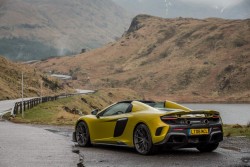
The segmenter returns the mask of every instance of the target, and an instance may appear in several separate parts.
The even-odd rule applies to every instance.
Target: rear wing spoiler
[[[191,111],[191,109],[177,103],[171,101],[167,101],[166,99],[164,106],[166,108],[179,109],[187,112],[190,111]]]
[[[176,111],[168,112],[167,115],[174,115],[172,114],[179,115],[183,115],[196,114],[194,115],[198,114],[197,115],[201,114],[210,115],[218,115],[219,117],[220,113],[218,111],[210,110],[198,110],[188,111],[184,111],[178,110],[180,111]]]
[[[174,102],[170,101],[168,101],[166,100],[164,105],[166,109],[167,108],[172,109],[177,109],[177,111],[169,112],[169,114],[176,114],[174,113],[182,115],[191,114],[202,114],[211,115],[209,114],[214,115],[219,115],[221,114],[217,111],[211,110],[193,110],[189,108]]]

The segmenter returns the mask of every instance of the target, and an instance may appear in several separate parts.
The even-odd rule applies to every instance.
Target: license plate
[[[205,135],[209,134],[209,130],[207,129],[189,129],[189,135]]]

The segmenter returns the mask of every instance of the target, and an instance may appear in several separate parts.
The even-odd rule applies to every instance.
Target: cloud
[[[183,2],[186,3],[194,3],[203,5],[207,5],[211,7],[225,9],[225,8],[229,8],[239,4],[243,2],[245,0],[178,0]]]
[[[8,0],[0,0],[0,7],[4,5],[7,1]]]
[[[138,0],[139,3],[143,3],[145,1],[143,0]]]

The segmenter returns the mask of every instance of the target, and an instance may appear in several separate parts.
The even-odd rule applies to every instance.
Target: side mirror
[[[92,110],[91,114],[93,115],[97,115],[97,114],[99,110],[97,109],[93,109],[95,110]]]

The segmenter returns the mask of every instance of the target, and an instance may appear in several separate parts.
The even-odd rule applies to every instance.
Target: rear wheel
[[[212,143],[210,144],[206,144],[198,146],[197,149],[201,152],[211,152],[215,150],[215,148],[216,150],[219,145],[219,143]]]
[[[76,140],[79,145],[83,147],[89,146],[91,145],[89,132],[87,124],[84,122],[79,122],[76,128]]]
[[[153,145],[152,140],[149,129],[148,128],[145,124],[140,124],[135,128],[133,138],[135,148],[138,153],[145,155],[152,154],[156,152],[156,147]]]

